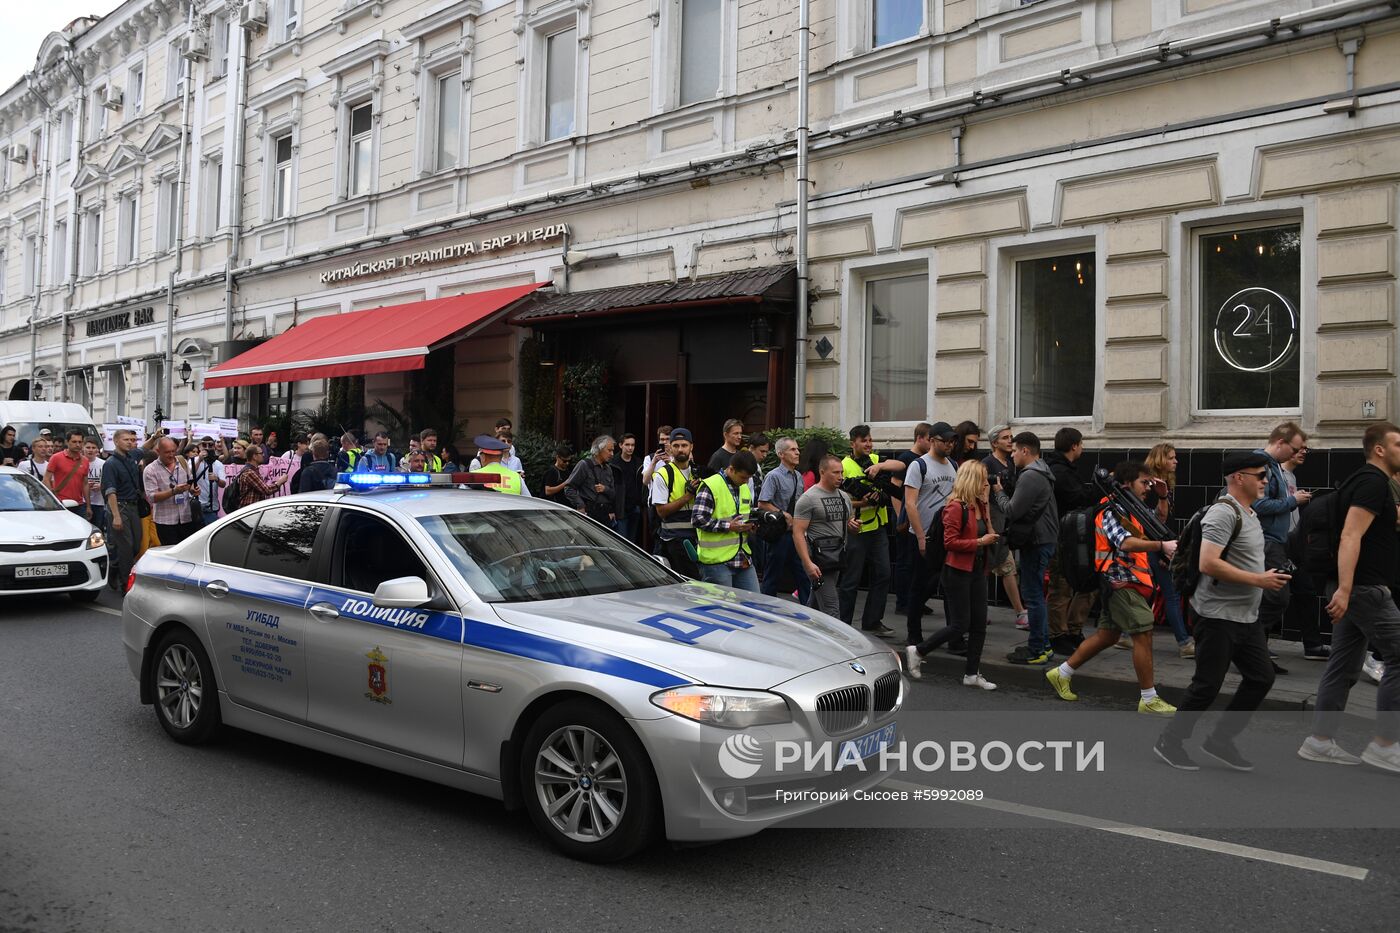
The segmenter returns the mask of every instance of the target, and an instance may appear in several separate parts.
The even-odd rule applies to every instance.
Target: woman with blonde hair
[[[942,579],[947,625],[919,644],[906,647],[906,662],[910,678],[921,678],[920,664],[927,654],[956,636],[967,636],[967,648],[963,685],[992,691],[997,687],[979,673],[987,623],[987,574],[990,568],[986,553],[1001,537],[993,530],[990,506],[991,495],[1005,496],[1000,492],[993,493],[986,468],[978,459],[968,459],[958,468],[951,492],[942,510],[943,538],[946,555],[942,571]],[[1009,503],[1001,503],[1003,510],[1009,510]]]
[[[1166,619],[1176,639],[1181,657],[1192,658],[1196,655],[1194,642],[1185,625],[1182,601],[1174,586],[1169,567],[1156,552],[1147,555],[1163,602]],[[1172,512],[1176,482],[1177,458],[1175,447],[1167,442],[1153,446],[1143,462],[1150,475],[1161,481],[1157,489],[1158,496],[1157,515],[1164,522],[1168,522]]]

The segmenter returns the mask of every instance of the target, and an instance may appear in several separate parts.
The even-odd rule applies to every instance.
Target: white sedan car
[[[71,513],[38,479],[12,467],[0,467],[0,597],[26,594],[67,593],[75,600],[88,602],[96,599],[106,583],[108,570],[108,552],[103,534],[82,518]]]

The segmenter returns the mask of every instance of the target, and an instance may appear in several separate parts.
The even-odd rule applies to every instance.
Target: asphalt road
[[[943,828],[859,830],[773,829],[747,840],[679,850],[662,845],[621,866],[595,867],[563,859],[538,837],[523,814],[505,813],[498,803],[244,733],[227,731],[216,745],[191,749],[168,741],[138,694],[123,657],[117,616],[63,601],[25,599],[0,605],[0,931],[326,930],[597,929],[803,930],[1393,930],[1400,902],[1400,834],[1393,829],[1234,830],[1163,840],[1076,825],[1075,814],[1095,815],[1092,797],[1062,800],[1052,821],[1017,819],[998,829],[974,808],[948,804]],[[909,690],[907,709],[1040,711],[1058,702],[1046,693],[1009,688],[985,695],[928,675]],[[1154,793],[1161,769],[1132,773],[1117,794]],[[1231,853],[1199,848],[1190,839],[1238,845]],[[1339,795],[1355,769],[1336,769]]]

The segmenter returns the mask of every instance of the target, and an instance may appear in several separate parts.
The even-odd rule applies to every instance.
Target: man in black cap
[[[655,508],[660,524],[658,535],[662,553],[676,572],[695,579],[701,577],[695,554],[696,539],[692,508],[699,480],[692,462],[692,434],[687,428],[677,427],[671,431],[669,441],[669,461],[656,468],[650,484],[650,502]]]
[[[1223,463],[1228,492],[1209,508],[1202,519],[1199,564],[1201,578],[1189,604],[1197,617],[1194,628],[1196,642],[1195,673],[1182,703],[1153,749],[1159,758],[1178,770],[1199,770],[1181,743],[1190,736],[1202,712],[1212,704],[1232,663],[1238,668],[1243,680],[1218,725],[1201,747],[1203,753],[1235,770],[1248,771],[1253,767],[1238,751],[1233,742],[1272,687],[1275,675],[1268,651],[1267,632],[1258,620],[1263,592],[1280,590],[1291,579],[1276,568],[1266,568],[1264,532],[1251,506],[1264,491],[1269,478],[1268,459],[1259,452],[1228,454]]]
[[[907,610],[906,644],[917,646],[923,641],[922,624],[925,604],[943,567],[929,565],[927,543],[930,535],[942,536],[941,513],[951,492],[956,476],[956,468],[949,459],[958,438],[948,422],[940,421],[928,426],[930,449],[909,464],[905,471],[903,489],[905,514],[911,539],[910,579],[906,602]]]

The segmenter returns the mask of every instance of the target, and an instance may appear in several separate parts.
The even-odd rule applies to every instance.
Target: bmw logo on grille
[[[857,662],[851,662],[849,665],[854,672],[864,675],[866,672],[865,668]]]

